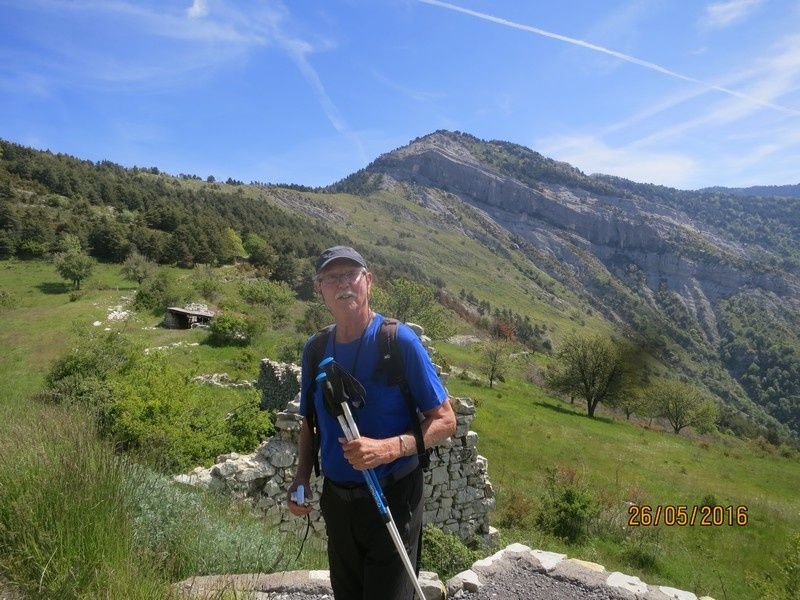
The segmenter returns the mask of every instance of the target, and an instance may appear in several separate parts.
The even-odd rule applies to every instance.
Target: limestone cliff
[[[497,253],[521,250],[540,269],[585,296],[590,304],[612,321],[641,331],[645,322],[698,356],[720,355],[720,341],[730,333],[721,323],[720,306],[729,299],[743,294],[777,303],[796,316],[800,311],[800,201],[785,198],[771,202],[721,195],[717,192],[687,192],[605,176],[588,176],[568,164],[552,161],[527,148],[505,142],[486,142],[466,134],[438,131],[379,157],[370,166],[333,187],[343,190],[383,189],[413,197],[442,222],[482,242]],[[483,227],[466,231],[457,212],[467,206]],[[747,229],[753,222],[765,232],[760,236]]]

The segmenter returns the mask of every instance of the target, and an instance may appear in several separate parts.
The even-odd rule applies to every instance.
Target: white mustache
[[[336,295],[336,300],[351,298],[357,296],[351,291],[343,291]]]

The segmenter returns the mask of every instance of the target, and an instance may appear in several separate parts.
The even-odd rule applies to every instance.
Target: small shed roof
[[[183,308],[177,307],[168,307],[167,310],[171,312],[181,314],[195,316],[201,316],[205,317],[212,318],[216,315],[216,312],[197,310],[191,310]]]

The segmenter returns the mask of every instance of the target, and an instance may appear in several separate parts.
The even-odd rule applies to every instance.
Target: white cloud
[[[61,11],[98,13],[124,17],[127,23],[142,33],[185,42],[177,51],[156,62],[151,57],[123,56],[112,49],[107,52],[87,52],[71,40],[53,42],[55,59],[52,63],[52,71],[58,80],[69,81],[71,86],[81,79],[84,85],[93,86],[108,84],[115,89],[169,89],[196,81],[201,77],[208,77],[216,68],[228,65],[234,60],[241,60],[256,49],[270,46],[279,48],[290,58],[305,79],[325,115],[335,130],[352,141],[365,163],[366,157],[361,141],[345,122],[308,57],[317,51],[331,49],[333,44],[321,37],[312,42],[291,34],[292,24],[289,11],[280,1],[251,1],[240,6],[234,2],[222,0],[215,1],[213,18],[199,18],[209,16],[208,0],[194,0],[188,9],[177,11],[173,9],[157,10],[125,0],[78,0],[69,3],[52,0],[28,0],[32,7],[55,13]]]
[[[195,19],[204,17],[208,15],[209,11],[208,5],[206,0],[193,0],[193,3],[191,7],[187,9],[187,16],[191,19]]]
[[[719,29],[724,28],[735,22],[743,19],[764,0],[727,0],[729,1],[718,2],[708,5],[704,17],[703,22],[708,28]]]
[[[800,35],[792,35],[780,41],[776,46],[776,51],[773,55],[756,61],[755,66],[732,76],[741,81],[746,81],[744,93],[748,96],[757,96],[769,104],[800,89]],[[661,129],[630,144],[631,147],[644,147],[667,139],[676,138],[698,128],[718,127],[739,122],[757,113],[761,107],[746,101],[733,98],[715,103],[710,109],[703,113]],[[786,117],[791,120],[787,127],[796,126],[796,111]]]
[[[560,41],[610,56],[663,74],[681,80],[702,85],[709,89],[745,100],[751,103],[771,108],[786,113],[800,115],[800,111],[773,103],[735,90],[710,83],[676,72],[658,64],[582,40],[519,23],[495,16],[465,8],[439,0],[417,0],[423,3],[468,15],[503,26],[531,33]]]
[[[348,138],[355,146],[363,162],[367,162],[367,156],[359,136],[346,123],[337,107],[330,97],[318,73],[307,57],[314,52],[314,47],[306,41],[288,34],[285,30],[284,24],[285,14],[274,12],[266,12],[265,17],[265,23],[275,41],[289,56],[306,80],[327,118],[336,131]]]
[[[544,139],[537,141],[535,147],[544,154],[576,166],[587,173],[603,173],[627,178],[636,181],[682,187],[690,183],[698,168],[696,161],[687,155],[673,152],[644,152],[623,147],[611,147],[600,139],[589,136],[564,136]]]

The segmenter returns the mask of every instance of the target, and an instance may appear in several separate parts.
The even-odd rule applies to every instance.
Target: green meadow
[[[161,316],[140,312],[125,320],[109,321],[109,308],[123,305],[136,289],[120,277],[118,265],[98,265],[75,300],[47,261],[0,261],[0,288],[7,293],[8,302],[0,312],[0,428],[0,573],[28,598],[139,598],[146,600],[171,597],[170,584],[195,574],[253,572],[325,566],[325,558],[319,543],[310,542],[296,561],[299,540],[283,536],[231,502],[169,483],[169,477],[115,453],[113,447],[97,435],[92,417],[78,406],[46,405],[34,397],[43,386],[50,364],[77,344],[82,337],[99,330],[123,331],[142,348],[169,347],[161,352],[185,375],[226,371],[235,377],[254,379],[258,372],[258,358],[270,354],[290,333],[261,332],[248,350],[204,344],[209,332],[155,328]],[[198,392],[220,418],[230,409],[241,404],[247,392],[198,386]],[[189,285],[196,272],[176,272]]]
[[[0,289],[8,293],[8,304],[0,310],[0,456],[0,573],[34,597],[166,597],[169,583],[196,573],[325,567],[325,557],[312,544],[295,563],[296,541],[285,540],[242,511],[205,495],[164,485],[164,478],[117,455],[94,431],[90,418],[78,409],[41,404],[34,396],[43,387],[49,366],[89,332],[107,329],[124,331],[143,348],[170,346],[163,355],[186,376],[224,371],[238,378],[256,378],[260,357],[278,357],[304,336],[296,332],[294,322],[302,316],[306,304],[297,300],[286,318],[277,323],[266,320],[248,347],[211,346],[206,331],[156,329],[161,315],[141,311],[122,321],[108,321],[108,309],[133,296],[136,286],[121,278],[118,265],[99,264],[79,294],[72,296],[49,262],[9,260],[0,262]],[[492,522],[500,529],[504,543],[518,542],[604,564],[609,569],[637,575],[646,581],[689,590],[721,600],[756,598],[748,581],[776,571],[791,537],[800,531],[800,462],[795,454],[782,455],[770,446],[723,436],[674,435],[654,423],[634,422],[602,409],[597,419],[588,419],[581,407],[558,400],[531,382],[550,358],[539,354],[516,358],[505,380],[492,387],[451,376],[448,386],[451,395],[473,397],[478,409],[472,428],[479,433],[478,451],[487,458],[498,503]],[[585,538],[572,544],[541,530],[536,521],[548,472],[556,468],[593,495],[601,511]],[[747,526],[630,527],[628,521],[629,504],[747,506]],[[458,290],[456,274],[471,271],[455,261],[478,261],[480,269],[493,268],[490,259],[434,230],[412,242],[420,256],[439,247],[452,254],[453,276],[443,275],[451,289]],[[438,353],[449,365],[479,373],[480,357],[475,346],[457,346],[437,340]],[[237,296],[233,267],[224,267],[213,275],[225,279],[218,302],[248,311]],[[212,390],[206,400],[221,414],[242,402],[242,391]],[[172,269],[181,284],[189,287],[203,273],[199,270]],[[497,304],[512,306],[527,294],[511,285]],[[392,224],[360,223],[377,237],[392,235]],[[539,319],[548,319],[547,303],[541,302],[531,309]],[[471,332],[467,323],[457,323],[456,332]],[[561,326],[576,327],[576,322],[562,318]],[[513,270],[502,274],[514,281]]]
[[[489,459],[489,475],[497,493],[497,508],[493,518],[507,542],[515,541],[606,565],[607,569],[637,575],[649,583],[671,586],[720,599],[757,597],[747,581],[775,571],[792,536],[800,530],[800,463],[795,453],[786,458],[767,446],[722,436],[692,437],[625,421],[624,417],[602,411],[597,419],[586,418],[585,409],[551,397],[536,386],[525,384],[522,376],[532,368],[526,360],[515,363],[512,375],[492,389],[451,377],[448,387],[451,395],[472,397],[478,406],[472,428],[479,433],[478,451]],[[591,491],[603,508],[593,534],[579,544],[568,544],[537,529],[534,523],[548,468],[574,472],[577,481]],[[628,503],[651,506],[686,505],[689,510],[704,503],[747,508],[747,526],[717,526],[701,526],[699,516],[694,526],[628,526]],[[455,366],[469,366],[472,359],[464,349],[439,344],[440,351]]]

